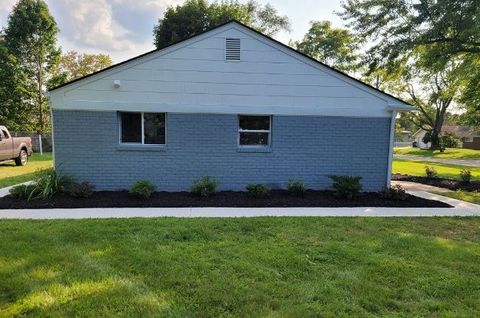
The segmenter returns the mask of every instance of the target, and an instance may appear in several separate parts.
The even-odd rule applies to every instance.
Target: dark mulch
[[[274,190],[268,198],[260,199],[252,198],[247,193],[229,191],[219,192],[208,198],[193,197],[189,192],[156,192],[149,200],[142,200],[134,198],[124,191],[112,192],[95,192],[92,197],[85,199],[74,198],[64,195],[57,195],[49,200],[33,200],[29,202],[24,200],[15,199],[9,196],[0,199],[0,209],[75,208],[112,207],[451,207],[441,202],[428,200],[409,195],[406,200],[402,201],[387,200],[382,198],[376,193],[363,193],[357,198],[353,200],[338,199],[331,191],[307,191],[304,197],[296,197],[283,190]]]
[[[430,178],[419,176],[414,176],[398,174],[392,175],[392,180],[401,181],[407,181],[425,184],[438,187],[445,188],[455,191],[457,190],[472,191],[470,192],[476,191],[480,191],[480,182],[474,181],[467,183],[457,180],[438,178]]]

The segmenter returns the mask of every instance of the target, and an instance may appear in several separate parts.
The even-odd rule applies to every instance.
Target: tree
[[[292,42],[289,44],[301,52],[337,69],[344,71],[353,71],[358,68],[358,62],[359,58],[357,52],[359,48],[360,40],[347,29],[339,28],[333,28],[330,21],[311,21],[310,28],[301,41]]]
[[[343,10],[339,15],[350,22],[349,26],[353,28],[357,35],[365,37],[374,43],[367,53],[371,70],[377,69],[379,65],[391,63],[400,59],[413,50],[420,48],[424,51],[424,59],[428,67],[434,71],[445,71],[451,63],[455,63],[455,70],[450,74],[455,74],[458,78],[460,94],[458,101],[465,107],[472,118],[480,118],[480,0],[429,0],[407,1],[363,0],[346,0],[342,5]]]
[[[15,57],[18,62],[23,68],[27,77],[27,82],[26,89],[35,96],[31,102],[38,111],[38,121],[37,130],[40,132],[44,131],[46,125],[44,117],[48,117],[44,95],[44,91],[50,72],[58,62],[60,53],[56,43],[56,38],[58,30],[55,20],[50,14],[47,6],[43,0],[20,0],[16,5],[9,16],[7,26],[4,31],[5,35],[5,46],[11,55]]]
[[[29,131],[33,128],[32,117],[29,115],[31,111],[31,105],[28,101],[33,99],[27,88],[27,77],[22,66],[13,55],[9,53],[8,49],[0,41],[0,123],[7,126],[13,131]]]
[[[164,15],[155,26],[153,31],[154,37],[154,43],[157,48],[165,47],[170,44],[198,34],[216,26],[234,19],[238,20],[266,34],[271,36],[277,33],[281,30],[290,30],[290,25],[288,17],[284,16],[280,16],[275,8],[268,4],[263,6],[252,0],[245,3],[241,3],[236,0],[231,0],[219,2],[214,2],[209,4],[207,0],[188,0],[183,4],[175,7],[171,6],[167,9]]]
[[[52,88],[76,79],[90,74],[99,71],[112,65],[112,60],[107,54],[82,54],[75,51],[70,51],[61,56],[59,63],[55,69],[51,78],[48,83],[48,87]]]

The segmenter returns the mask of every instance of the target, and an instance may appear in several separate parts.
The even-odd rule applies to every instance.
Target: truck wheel
[[[28,159],[28,155],[26,151],[22,149],[20,152],[19,156],[16,159],[15,157],[15,162],[17,166],[25,166],[27,163]]]

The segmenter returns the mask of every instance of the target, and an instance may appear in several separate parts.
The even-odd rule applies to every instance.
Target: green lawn
[[[439,193],[435,192],[438,194],[456,199],[473,203],[478,204],[480,205],[480,192],[471,192],[461,191],[458,191],[454,192],[443,192]]]
[[[443,158],[454,159],[480,159],[480,150],[476,150],[456,148],[450,148],[446,149],[442,154],[439,150],[432,151],[434,150],[425,150],[417,148],[395,148],[394,151],[395,154],[412,155],[427,157]]]
[[[6,187],[31,180],[36,171],[46,169],[52,166],[52,153],[45,153],[42,155],[35,153],[29,158],[28,165],[21,167],[22,166],[16,167],[14,161],[7,161],[0,164],[0,188]]]
[[[454,165],[429,162],[412,161],[395,159],[393,163],[392,169],[393,173],[397,173],[409,175],[425,176],[425,166],[429,166],[434,167],[437,171],[439,177],[453,179],[460,179],[459,172],[467,167]],[[480,167],[468,167],[472,171],[472,180],[480,180]]]
[[[160,218],[150,219],[23,221],[0,221],[0,317],[22,316],[39,317],[217,317],[221,316],[238,317],[346,317],[476,317],[480,316],[480,218],[281,218],[191,219]]]

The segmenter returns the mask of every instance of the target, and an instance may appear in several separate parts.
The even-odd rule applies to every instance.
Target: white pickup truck
[[[16,166],[23,166],[27,164],[28,158],[32,153],[32,143],[31,138],[27,137],[12,137],[6,127],[0,125],[0,161],[11,160],[15,160]]]

